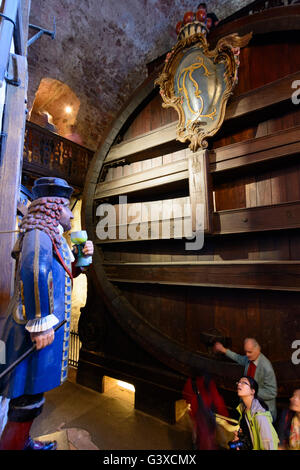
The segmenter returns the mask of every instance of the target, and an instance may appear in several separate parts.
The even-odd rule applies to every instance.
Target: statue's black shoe
[[[50,441],[44,442],[33,440],[33,439],[29,437],[25,445],[24,450],[56,450],[57,448],[57,442],[55,441]]]

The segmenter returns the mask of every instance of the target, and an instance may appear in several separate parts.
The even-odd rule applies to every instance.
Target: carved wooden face
[[[66,200],[67,202],[63,205],[60,216],[59,222],[62,227],[63,227],[64,231],[69,231],[71,228],[71,221],[74,217],[69,207],[69,202],[70,201]]]

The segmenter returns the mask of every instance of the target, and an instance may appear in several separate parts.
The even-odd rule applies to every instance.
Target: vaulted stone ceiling
[[[104,131],[133,92],[147,76],[146,64],[168,51],[176,42],[175,25],[189,9],[195,11],[200,1],[180,0],[31,0],[31,8],[30,23],[52,30],[54,15],[57,29],[55,41],[45,35],[33,44],[28,51],[29,76],[28,105],[31,108],[40,83],[43,78],[55,79],[67,85],[75,94],[80,101],[80,107],[76,118],[78,131],[87,147],[96,150],[100,143]],[[246,0],[213,0],[208,3],[209,11],[214,11],[221,20],[251,2]]]

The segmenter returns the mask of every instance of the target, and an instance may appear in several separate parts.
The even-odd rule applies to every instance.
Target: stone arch
[[[66,136],[71,133],[71,126],[75,126],[77,116],[80,106],[80,100],[69,86],[58,80],[46,77],[42,79],[35,96],[29,116],[29,120],[49,129],[54,130],[59,134],[63,136]],[[69,112],[67,112],[67,107],[69,107]],[[56,128],[51,128],[52,124]],[[47,126],[47,121],[50,125],[51,126]]]

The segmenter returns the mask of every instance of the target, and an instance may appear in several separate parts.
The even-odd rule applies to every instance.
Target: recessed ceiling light
[[[67,114],[71,114],[72,112],[72,107],[71,106],[67,106],[65,107],[65,111]]]

